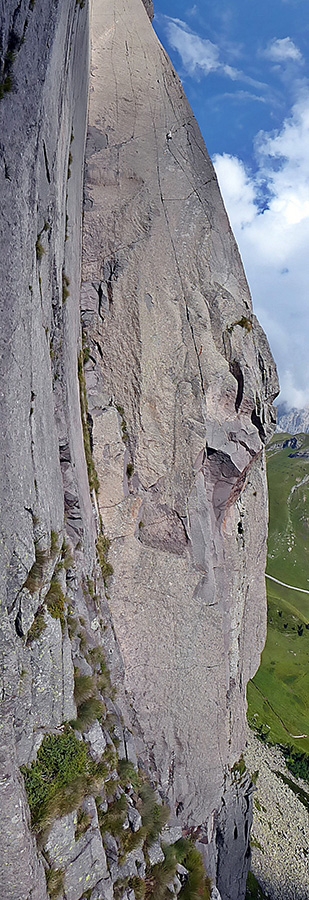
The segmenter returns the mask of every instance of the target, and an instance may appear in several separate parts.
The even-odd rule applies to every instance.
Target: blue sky
[[[179,0],[155,0],[155,28],[181,78],[215,165],[221,189],[242,256],[253,297],[254,308],[268,336],[279,370],[282,398],[295,407],[309,403],[309,305],[308,300],[309,258],[309,21],[307,0],[219,0],[197,0],[192,4]]]

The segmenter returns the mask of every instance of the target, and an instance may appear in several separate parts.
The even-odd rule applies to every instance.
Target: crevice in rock
[[[238,360],[232,360],[230,363],[230,371],[233,376],[236,380],[238,385],[237,394],[235,402],[235,409],[237,413],[240,408],[243,397],[244,389],[244,380],[243,373],[239,364]]]
[[[251,418],[252,423],[257,429],[260,437],[263,443],[265,443],[266,439],[266,437],[265,430],[260,417],[255,410],[252,411]]]
[[[51,182],[50,173],[48,161],[46,146],[45,141],[43,141],[43,150],[45,166],[47,180],[49,185]]]

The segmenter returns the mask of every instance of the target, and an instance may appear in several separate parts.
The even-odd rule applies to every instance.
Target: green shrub
[[[98,538],[96,543],[98,556],[101,568],[104,583],[106,583],[107,578],[113,574],[113,569],[112,565],[108,562],[107,557],[110,546],[110,541],[108,537],[102,533],[101,533]]]
[[[65,624],[65,596],[62,590],[60,583],[53,577],[51,582],[50,587],[45,599],[46,606],[51,616],[56,619],[59,619],[63,628]]]
[[[111,683],[110,673],[107,665],[104,651],[102,647],[96,647],[91,649],[90,648],[88,655],[92,665],[96,667],[97,673],[97,685],[99,690],[105,695],[113,699],[116,694],[116,688]]]
[[[59,534],[55,530],[51,530],[51,544],[50,549],[51,555],[57,555],[57,554],[59,550]]]
[[[87,730],[94,721],[98,719],[100,722],[105,716],[106,710],[104,702],[92,696],[79,705],[77,718],[70,724],[77,730],[83,732]]]
[[[46,879],[47,889],[51,900],[55,900],[62,894],[64,889],[65,871],[62,869],[58,869],[50,868],[46,873]]]
[[[5,95],[5,94],[10,92],[13,90],[14,84],[13,79],[11,75],[7,75],[4,79],[2,83],[0,83],[0,101]]]
[[[109,832],[116,837],[121,837],[124,830],[123,825],[127,816],[128,803],[125,794],[122,794],[120,798],[109,805],[107,810],[104,814],[100,809],[98,812],[100,829],[103,836],[104,832]],[[117,786],[114,782],[115,790]]]
[[[36,257],[38,261],[41,261],[43,257],[45,254],[45,250],[43,246],[39,235],[36,242]]]
[[[309,783],[309,756],[304,752],[299,751],[290,746],[284,749],[284,753],[286,761],[286,765],[294,776],[303,780]]]
[[[90,814],[86,812],[83,808],[79,808],[77,814],[77,820],[75,832],[75,841],[78,841],[86,832],[90,826],[92,821],[92,818]]]
[[[28,768],[24,766],[21,770],[24,777],[31,815],[32,827],[37,831],[50,823],[57,817],[71,812],[82,800],[87,788],[87,778],[92,772],[92,763],[86,745],[79,741],[71,729],[67,729],[63,734],[59,735],[50,734],[45,737],[38,752],[36,761]]]
[[[63,272],[62,279],[62,299],[64,304],[70,295],[69,287],[70,285],[70,280],[67,275]]]
[[[167,887],[167,886],[173,879],[176,873],[177,860],[174,847],[173,845],[164,847],[164,854],[165,858],[163,862],[156,865],[147,873],[146,880],[146,889],[145,896],[146,900],[169,900],[171,894]]]
[[[75,668],[74,673],[74,680],[75,684],[74,689],[74,697],[77,707],[78,707],[85,701],[94,696],[96,692],[96,680],[93,676],[85,675],[80,673],[79,669]]]
[[[41,605],[36,612],[33,622],[28,631],[27,636],[27,645],[38,639],[46,628],[46,623],[45,618],[44,607],[45,606]]]
[[[32,566],[25,582],[24,586],[33,594],[40,590],[43,584],[45,570],[50,558],[49,551],[47,550],[42,550],[35,545],[35,561]]]
[[[241,755],[238,761],[236,761],[231,770],[232,776],[234,781],[236,780],[240,780],[245,773],[246,771],[246,766],[245,761],[243,757],[243,755]]]
[[[124,788],[131,784],[134,788],[137,792],[141,786],[141,781],[140,777],[138,773],[134,767],[133,763],[126,759],[122,759],[118,761],[117,769],[121,786]]]
[[[208,877],[205,871],[202,855],[191,841],[183,838],[174,845],[177,861],[186,867],[189,873],[188,880],[183,887],[180,895],[183,900],[210,900],[211,896],[211,881]]]
[[[167,822],[168,821],[170,812],[168,807],[164,805],[159,805],[156,800],[155,792],[149,784],[144,781],[139,790],[139,796],[141,801],[139,805],[139,809],[142,819],[143,826],[145,827],[147,835],[147,843],[150,844],[156,840],[162,829]]]
[[[88,476],[90,490],[94,490],[97,495],[99,491],[99,481],[92,454],[90,432],[88,422],[88,406],[86,384],[84,369],[84,355],[82,350],[79,355],[78,360],[78,374],[80,393],[80,398],[81,416],[83,432],[84,445]]]

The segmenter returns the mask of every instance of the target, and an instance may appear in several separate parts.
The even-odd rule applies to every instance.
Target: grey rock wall
[[[82,539],[86,562],[94,558],[94,528],[82,439],[77,373],[77,350],[80,327],[78,296],[80,273],[82,176],[88,93],[89,50],[89,6],[68,0],[61,3],[14,1],[0,4],[1,50],[0,99],[1,261],[1,327],[0,334],[1,378],[0,413],[2,429],[0,483],[1,527],[0,577],[1,593],[1,716],[3,741],[0,843],[1,849],[0,894],[11,900],[42,899],[46,898],[45,876],[29,827],[30,820],[19,766],[33,760],[45,732],[54,729],[75,714],[72,650],[67,631],[63,634],[59,621],[45,612],[46,628],[39,641],[28,642],[27,637],[46,595],[59,562],[65,524],[73,545]],[[63,302],[63,275],[70,279],[70,296]],[[57,536],[58,551],[51,552],[52,533]]]
[[[243,897],[245,877],[239,875],[238,857],[248,855],[248,825],[238,829],[242,848],[232,857],[222,849],[236,805],[228,774],[245,746],[246,683],[257,669],[266,634],[265,565],[267,525],[267,494],[263,445],[274,429],[275,417],[271,404],[278,390],[276,371],[265,337],[255,317],[241,261],[221,199],[213,167],[181,85],[137,0],[119,0],[103,6],[97,1],[93,7],[93,39],[88,141],[86,151],[82,286],[82,319],[89,358],[86,367],[95,459],[101,486],[98,506],[110,541],[114,576],[110,592],[110,607],[125,666],[125,688],[144,744],[180,824],[189,829],[203,828],[206,840],[216,847],[216,862],[223,899]],[[217,824],[224,801],[226,810],[220,830]]]
[[[164,837],[172,843],[184,829],[200,842],[208,869],[224,900],[240,900],[244,892],[250,818],[247,783],[235,784],[231,769],[245,745],[245,684],[257,667],[265,633],[264,569],[267,522],[267,502],[263,446],[274,425],[271,403],[277,389],[275,368],[264,336],[252,312],[248,288],[208,155],[179,81],[151,28],[152,3],[139,0],[93,0],[92,61],[89,65],[89,2],[33,0],[0,2],[1,377],[0,536],[0,703],[1,753],[0,895],[9,900],[46,900],[45,868],[65,864],[65,897],[77,900],[91,887],[91,900],[113,899],[113,883],[126,872],[113,837],[103,845],[93,798],[89,797],[89,827],[80,838],[76,833],[76,810],[54,823],[42,857],[35,844],[20,767],[33,761],[46,733],[62,734],[63,723],[75,717],[74,669],[94,675],[84,648],[104,645],[118,689],[118,705],[108,710],[117,723],[120,755],[140,762],[158,778],[171,807],[173,828]],[[88,422],[100,484],[99,505],[89,488],[80,411],[78,360],[83,341],[89,405]],[[107,600],[96,560],[95,541],[101,525],[111,540],[110,558],[114,568]],[[90,70],[90,105],[84,197],[83,277],[80,305],[82,189]],[[65,598],[65,622],[51,615],[47,594],[55,582]],[[111,739],[96,722],[87,739],[95,759]],[[145,864],[141,846],[126,860],[132,877]],[[133,805],[131,828],[137,827],[138,814]],[[32,637],[43,616],[45,628]],[[159,843],[152,854],[163,855]]]

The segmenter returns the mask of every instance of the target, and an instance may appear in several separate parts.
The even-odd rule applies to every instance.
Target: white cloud
[[[309,402],[309,352],[308,255],[309,235],[309,90],[295,105],[290,116],[283,124],[281,130],[272,134],[260,133],[256,145],[257,174],[249,173],[240,159],[226,155],[214,157],[214,162],[225,203],[240,248],[252,293],[256,311],[268,335],[279,369],[283,399],[294,405],[303,405],[304,401]]]
[[[302,62],[302,54],[291,38],[288,35],[286,38],[280,39],[273,39],[264,52],[264,55],[272,61],[277,63],[282,62],[293,61],[298,63]]]
[[[165,16],[169,43],[173,49],[177,50],[181,57],[184,67],[188,74],[193,75],[201,73],[208,75],[211,71],[215,71],[220,68],[219,51],[217,46],[207,39],[203,39],[191,31],[185,23],[178,19],[172,19]]]
[[[233,81],[241,80],[255,87],[267,87],[260,82],[246,75],[221,58],[220,48],[210,40],[201,37],[197,34],[183,21],[177,18],[172,18],[164,15],[162,18],[167,35],[168,42],[171,47],[179,53],[185,72],[192,77],[198,79],[202,76],[207,76],[212,72],[220,73]],[[236,55],[231,46],[229,49],[229,57]]]

